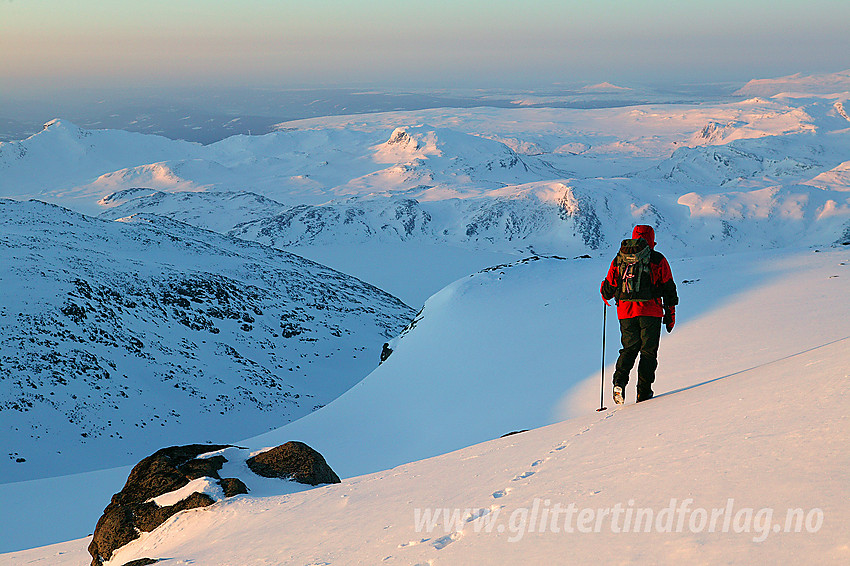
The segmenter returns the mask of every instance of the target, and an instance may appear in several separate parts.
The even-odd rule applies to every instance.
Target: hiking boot
[[[640,402],[651,399],[654,395],[651,391],[647,393],[643,393],[639,392],[636,399],[636,402]]]
[[[615,404],[624,404],[624,387],[617,385],[619,386],[614,386],[613,391],[613,397]]]

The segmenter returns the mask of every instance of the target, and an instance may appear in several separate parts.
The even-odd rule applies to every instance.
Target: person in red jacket
[[[639,354],[637,393],[637,403],[653,397],[652,385],[654,381],[662,323],[666,326],[667,332],[671,332],[675,324],[675,307],[678,303],[676,288],[668,261],[660,252],[655,251],[655,236],[653,228],[647,225],[638,225],[633,229],[632,239],[642,238],[651,249],[648,260],[650,277],[649,300],[638,300],[626,297],[623,290],[623,276],[629,277],[622,262],[615,258],[612,262],[606,277],[602,282],[600,290],[605,303],[612,298],[616,300],[618,317],[620,324],[622,346],[613,377],[614,402],[621,405],[625,400],[625,390],[629,380],[629,375]]]

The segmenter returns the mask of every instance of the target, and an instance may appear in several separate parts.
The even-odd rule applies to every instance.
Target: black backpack
[[[623,240],[615,261],[617,268],[618,277],[615,295],[618,301],[646,301],[654,299],[659,296],[658,290],[652,282],[650,263],[650,259],[652,255],[652,249],[643,238]]]

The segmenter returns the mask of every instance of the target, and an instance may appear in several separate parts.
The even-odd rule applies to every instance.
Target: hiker
[[[620,251],[612,262],[606,278],[602,282],[600,290],[606,306],[611,298],[615,298],[620,325],[622,346],[613,377],[613,394],[615,403],[623,405],[630,372],[639,354],[637,393],[637,403],[653,397],[652,385],[654,381],[662,322],[669,334],[675,325],[675,307],[679,302],[670,266],[665,257],[654,249],[656,244],[654,230],[650,225],[639,225],[634,228],[631,239],[622,240]]]

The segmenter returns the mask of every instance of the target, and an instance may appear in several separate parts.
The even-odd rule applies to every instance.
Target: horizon
[[[795,3],[755,1],[743,5],[729,0],[671,5],[655,0],[625,7],[618,2],[581,3],[539,0],[524,4],[520,12],[507,0],[473,0],[460,4],[439,0],[422,6],[379,0],[363,5],[348,1],[303,3],[248,0],[238,5],[218,0],[105,4],[91,0],[0,1],[0,48],[7,56],[0,58],[4,97],[54,96],[89,89],[121,90],[145,87],[164,93],[182,89],[267,89],[372,88],[395,89],[450,88],[545,88],[563,84],[629,83],[643,85],[732,82],[802,73],[834,72],[850,68],[847,52],[850,45],[843,23],[850,17],[850,4],[829,0],[819,0],[808,5],[802,14]]]

